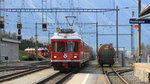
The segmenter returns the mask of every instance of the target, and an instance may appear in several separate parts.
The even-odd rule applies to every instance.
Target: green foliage
[[[19,52],[19,59],[21,60],[23,56],[27,58],[29,58],[29,57],[32,53],[25,52],[21,50]]]
[[[19,45],[19,50],[23,50],[27,48],[32,48],[36,47],[36,45],[34,41],[32,40],[22,40],[20,44]],[[38,42],[37,45],[39,47],[47,47],[41,43]]]
[[[46,58],[40,55],[39,54],[37,58],[36,55],[31,53],[25,52],[21,50],[20,49],[19,54],[20,52],[19,59],[25,61],[29,61],[40,60],[38,61],[44,60],[48,60]]]

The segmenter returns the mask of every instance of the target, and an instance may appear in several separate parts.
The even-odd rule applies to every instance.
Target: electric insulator
[[[58,32],[60,31],[60,27],[58,25],[56,28],[57,33]]]
[[[4,16],[0,16],[0,28],[3,29],[5,25],[4,24]]]

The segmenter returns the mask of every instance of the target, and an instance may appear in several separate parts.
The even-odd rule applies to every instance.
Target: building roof
[[[16,44],[22,43],[20,41],[11,39],[6,38],[2,38],[1,41],[13,43],[18,43]]]

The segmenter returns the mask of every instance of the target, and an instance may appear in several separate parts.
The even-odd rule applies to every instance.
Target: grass
[[[30,53],[20,50],[19,53],[19,59],[21,60],[24,55],[26,58],[29,58],[30,55],[32,55],[32,53]]]
[[[24,57],[28,59],[30,59],[30,57],[34,56],[32,55],[36,56],[34,54],[30,53],[20,50],[19,53],[19,58],[21,61],[23,56]],[[40,55],[39,54],[37,58],[39,59],[48,60],[48,59]]]

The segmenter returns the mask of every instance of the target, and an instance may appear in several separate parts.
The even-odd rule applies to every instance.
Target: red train
[[[61,29],[60,32],[56,33],[55,33],[53,37],[51,37],[51,46],[52,44],[51,48],[52,52],[51,50],[51,55],[50,57],[51,63],[54,68],[54,70],[58,70],[64,72],[65,70],[69,70],[82,67],[87,61],[89,61],[91,49],[93,48],[90,48],[86,43],[85,44],[81,38],[81,36],[76,33],[71,29]]]
[[[38,48],[38,55],[40,55],[44,56],[48,55],[48,49],[46,48]],[[27,48],[23,51],[35,54],[35,48]]]

